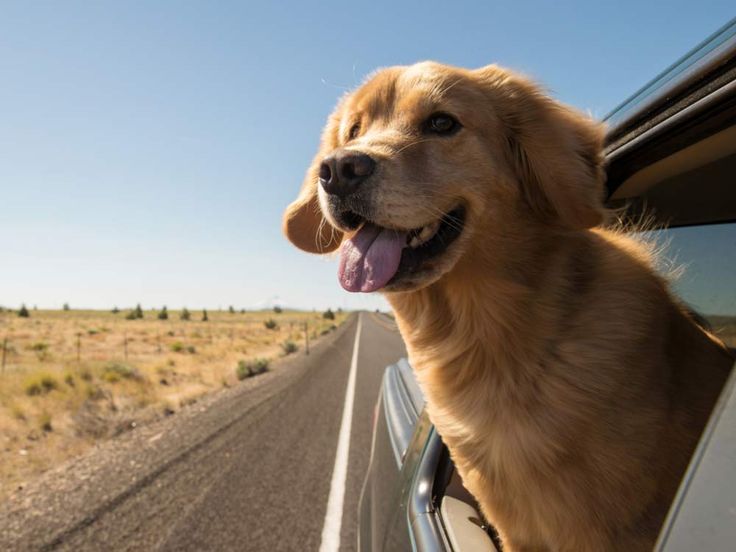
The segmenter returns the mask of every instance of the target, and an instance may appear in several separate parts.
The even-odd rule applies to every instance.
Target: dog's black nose
[[[324,159],[320,167],[319,180],[324,190],[329,194],[333,194],[342,197],[348,196],[357,190],[358,186],[374,172],[376,162],[371,157],[363,153],[353,151],[339,150]]]

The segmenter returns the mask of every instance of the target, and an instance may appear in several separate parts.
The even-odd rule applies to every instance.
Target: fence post
[[[77,334],[76,350],[77,354],[77,363],[80,363],[80,356],[81,338],[81,334],[79,331]]]
[[[124,357],[127,362],[128,359],[128,347],[127,332],[124,332]]]
[[[3,341],[2,354],[2,374],[4,375],[5,371],[6,361],[6,356],[8,339],[6,335]]]
[[[305,351],[306,355],[309,355],[309,339],[308,326],[308,322],[305,322],[304,326],[305,338]]]

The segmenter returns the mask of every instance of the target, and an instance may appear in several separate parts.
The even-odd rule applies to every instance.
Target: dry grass
[[[259,312],[237,313],[208,311],[208,322],[201,322],[201,311],[192,311],[190,321],[180,320],[178,311],[169,311],[169,320],[158,320],[156,311],[145,311],[143,320],[126,320],[127,310],[116,314],[100,311],[31,311],[30,318],[20,318],[13,312],[0,312],[0,347],[7,336],[6,364],[0,382],[0,498],[15,489],[20,483],[87,449],[100,439],[104,439],[130,428],[132,423],[158,416],[192,402],[207,392],[238,383],[236,370],[240,361],[250,362],[257,358],[274,358],[284,354],[284,343],[292,342],[304,350],[304,323],[308,324],[310,342],[345,320],[346,314],[336,312],[336,320],[325,320],[320,312]],[[264,323],[272,319],[277,326],[269,330]]]

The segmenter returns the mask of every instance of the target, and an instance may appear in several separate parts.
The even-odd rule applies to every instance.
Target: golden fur
[[[460,203],[468,210],[462,233],[448,249],[413,276],[383,289],[393,308],[415,372],[426,394],[428,413],[447,446],[466,487],[477,499],[485,516],[499,531],[505,550],[650,550],[689,459],[733,361],[725,348],[693,322],[670,293],[667,282],[655,272],[649,250],[623,234],[604,229],[602,125],[549,98],[527,79],[493,65],[474,71],[428,63],[382,70],[341,102],[329,119],[318,154],[305,179],[299,198],[286,210],[283,227],[290,240],[304,250],[322,253],[335,250],[349,230],[341,227],[317,182],[321,158],[339,147],[370,153],[380,167],[370,182],[371,221],[386,228],[407,229],[423,226]],[[423,136],[417,129],[432,112],[451,112],[462,124],[462,130],[452,137]]]

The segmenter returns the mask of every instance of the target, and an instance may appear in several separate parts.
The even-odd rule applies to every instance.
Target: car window
[[[693,226],[665,229],[648,233],[663,249],[663,260],[660,269],[672,277],[674,291],[690,308],[705,319],[713,332],[731,348],[736,347],[736,254],[736,222],[729,223]]]

